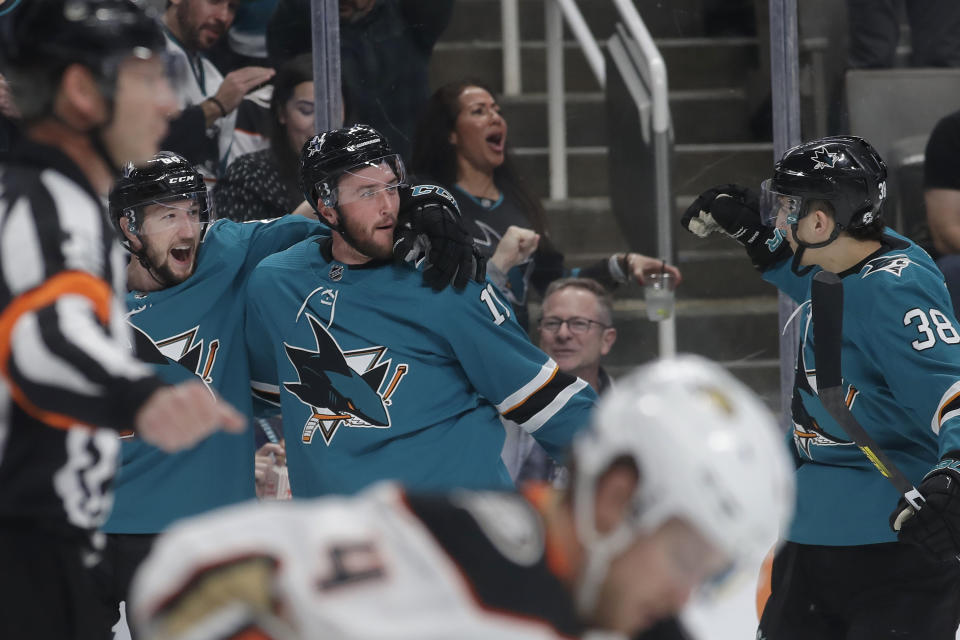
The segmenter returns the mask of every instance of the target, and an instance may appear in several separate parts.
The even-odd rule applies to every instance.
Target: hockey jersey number
[[[919,308],[913,308],[904,315],[903,323],[906,327],[917,321],[917,329],[922,337],[910,342],[914,350],[921,351],[932,348],[936,343],[936,334],[946,344],[957,344],[960,340],[960,336],[946,315],[937,309],[929,309],[929,315]],[[931,327],[931,320],[936,333]]]

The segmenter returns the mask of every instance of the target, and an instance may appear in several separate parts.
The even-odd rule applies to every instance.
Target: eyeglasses
[[[569,330],[575,334],[583,334],[588,332],[594,323],[602,328],[610,328],[610,325],[605,324],[598,321],[580,317],[573,317],[564,319],[553,317],[549,317],[541,319],[538,326],[541,331],[545,331],[551,333],[555,333],[559,331],[563,324],[567,324]]]

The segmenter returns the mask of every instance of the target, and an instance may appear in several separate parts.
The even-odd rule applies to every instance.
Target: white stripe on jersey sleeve
[[[104,278],[107,266],[104,262],[103,213],[99,205],[91,199],[90,195],[75,183],[54,170],[44,170],[39,178],[54,200],[60,226],[67,236],[60,249],[64,253],[65,269],[85,271]],[[109,247],[112,239],[107,238]]]
[[[148,365],[135,360],[130,352],[107,336],[94,318],[94,312],[88,299],[79,295],[68,295],[60,297],[55,304],[58,329],[66,341],[82,351],[103,368],[107,375],[135,380],[152,375]],[[12,356],[17,367],[25,377],[33,383],[57,387],[82,395],[95,396],[102,393],[102,388],[68,362],[50,350],[41,335],[37,314],[32,312],[23,315],[17,322],[12,333]]]
[[[152,376],[152,367],[136,359],[125,345],[104,332],[103,327],[96,321],[94,311],[88,298],[80,295],[71,294],[62,296],[56,302],[59,329],[66,338],[93,360],[99,363],[110,376],[136,380]]]
[[[543,365],[537,375],[523,386],[510,395],[496,406],[497,411],[502,415],[515,406],[518,405],[544,385],[554,376],[558,368],[556,363],[549,357],[547,362]]]
[[[9,212],[3,234],[0,234],[0,270],[12,295],[16,296],[41,284],[44,278],[44,261],[34,219],[27,198],[20,198]]]
[[[931,422],[931,428],[934,433],[938,435],[943,422],[960,415],[960,408],[949,412],[940,419],[940,414],[943,408],[953,400],[960,392],[960,380],[951,385],[942,396],[933,415]]]
[[[586,381],[576,377],[576,381],[565,387],[547,406],[520,425],[526,432],[532,435],[566,405],[567,401],[587,386]]]
[[[11,335],[12,349],[12,359],[20,373],[32,383],[67,389],[72,392],[84,395],[94,395],[100,392],[100,387],[92,383],[71,364],[50,350],[42,337],[37,315],[31,312],[23,315],[17,322]]]

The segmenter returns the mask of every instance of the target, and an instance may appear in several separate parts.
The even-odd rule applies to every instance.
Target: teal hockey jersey
[[[198,252],[196,272],[181,284],[152,293],[129,292],[127,302],[138,356],[154,365],[160,376],[172,383],[198,378],[244,414],[252,415],[249,385],[249,369],[243,338],[244,301],[248,279],[258,261],[311,235],[329,233],[320,223],[303,217],[291,215],[265,222],[238,223],[220,219],[209,228]],[[114,509],[103,530],[109,533],[158,533],[174,520],[254,497],[254,437],[252,424],[241,434],[215,433],[190,449],[170,455],[130,435],[122,440],[121,465],[115,481]]]
[[[960,448],[960,332],[942,274],[927,253],[908,240],[888,230],[880,250],[841,274],[844,297],[842,355],[842,374],[848,408],[886,454],[916,486],[944,453]],[[792,273],[789,259],[764,273],[764,277],[802,305],[793,320],[800,323],[801,351],[794,393],[803,401],[793,408],[794,429],[787,437],[797,462],[797,506],[788,541],[820,545],[863,545],[897,540],[887,521],[900,495],[820,404],[817,394],[812,321],[809,304],[812,278],[818,267],[801,278]]]
[[[576,431],[587,425],[596,395],[584,381],[560,372],[555,362],[531,343],[492,284],[470,282],[462,293],[449,288],[437,293],[422,285],[420,272],[410,266],[379,262],[351,267],[332,260],[329,240],[308,240],[263,260],[251,278],[247,310],[247,340],[255,397],[282,409],[292,493],[295,497],[354,492],[379,479],[396,479],[408,487],[424,490],[513,487],[500,456],[505,434],[500,415],[530,432],[551,454],[562,458]]]

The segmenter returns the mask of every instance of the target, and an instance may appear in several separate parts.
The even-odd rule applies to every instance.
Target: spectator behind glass
[[[910,28],[912,53],[909,65],[917,67],[949,67],[960,66],[960,6],[957,0],[908,0],[904,3],[900,0],[847,0],[849,37],[850,37],[848,61],[851,68],[887,68],[895,66],[896,50],[900,37],[900,25],[901,5],[906,4],[906,13]]]
[[[280,68],[276,77],[270,105],[270,144],[268,148],[241,156],[229,166],[224,176],[217,184],[215,200],[219,216],[241,221],[275,218],[291,212],[303,199],[298,178],[300,150],[314,132],[314,87],[311,55],[303,54],[290,60]]]
[[[925,150],[924,175],[924,195],[927,219],[934,248],[939,255],[937,265],[943,272],[956,314],[960,314],[960,248],[960,176],[956,169],[956,159],[960,146],[960,111],[956,111],[940,120],[932,131]]]
[[[450,189],[459,203],[464,222],[481,252],[489,258],[487,275],[513,306],[523,327],[527,326],[527,295],[530,285],[542,294],[550,282],[564,275],[564,257],[549,241],[547,220],[543,206],[522,180],[508,151],[507,124],[490,89],[479,81],[466,80],[442,86],[432,95],[420,120],[414,143],[412,171],[422,179],[428,176]],[[618,254],[583,268],[571,270],[571,274],[592,278],[610,287],[627,281],[630,275],[642,284],[645,274],[659,270],[662,261],[634,253]],[[668,264],[666,268],[680,281],[680,271]]]
[[[268,58],[266,42],[266,28],[276,6],[278,0],[243,0],[237,7],[235,20],[225,36],[207,54],[222,73],[227,73],[238,68],[251,65],[272,66]]]
[[[601,358],[609,353],[617,338],[617,332],[613,325],[612,298],[609,292],[597,281],[587,278],[563,278],[550,284],[546,291],[542,305],[542,316],[539,323],[539,346],[556,361],[561,371],[575,375],[590,384],[599,395],[611,386],[611,379],[601,365]]]
[[[601,358],[609,353],[618,335],[613,325],[612,296],[598,281],[588,278],[563,278],[550,283],[544,296],[539,327],[539,347],[556,362],[560,371],[578,377],[586,382],[600,395],[612,385],[609,375],[600,366]],[[558,486],[565,484],[567,475],[564,468],[551,459],[529,434],[509,423],[505,423],[507,436],[501,457],[518,486],[530,481],[545,481]]]
[[[248,92],[274,76],[273,69],[255,66],[238,69],[223,76],[204,53],[216,44],[234,22],[237,0],[170,0],[163,16],[164,33],[167,41],[167,51],[176,63],[189,70],[173,88],[181,111],[170,123],[169,134],[160,147],[178,153],[200,167],[209,188],[221,174],[232,145],[237,106]]]
[[[408,162],[417,119],[430,93],[428,66],[434,45],[450,21],[454,0],[339,0],[340,22],[341,76],[344,90],[353,100],[352,108],[355,122],[367,123],[385,135],[394,149]],[[276,65],[298,54],[312,51],[310,0],[280,0],[267,28],[267,46],[270,57]]]

